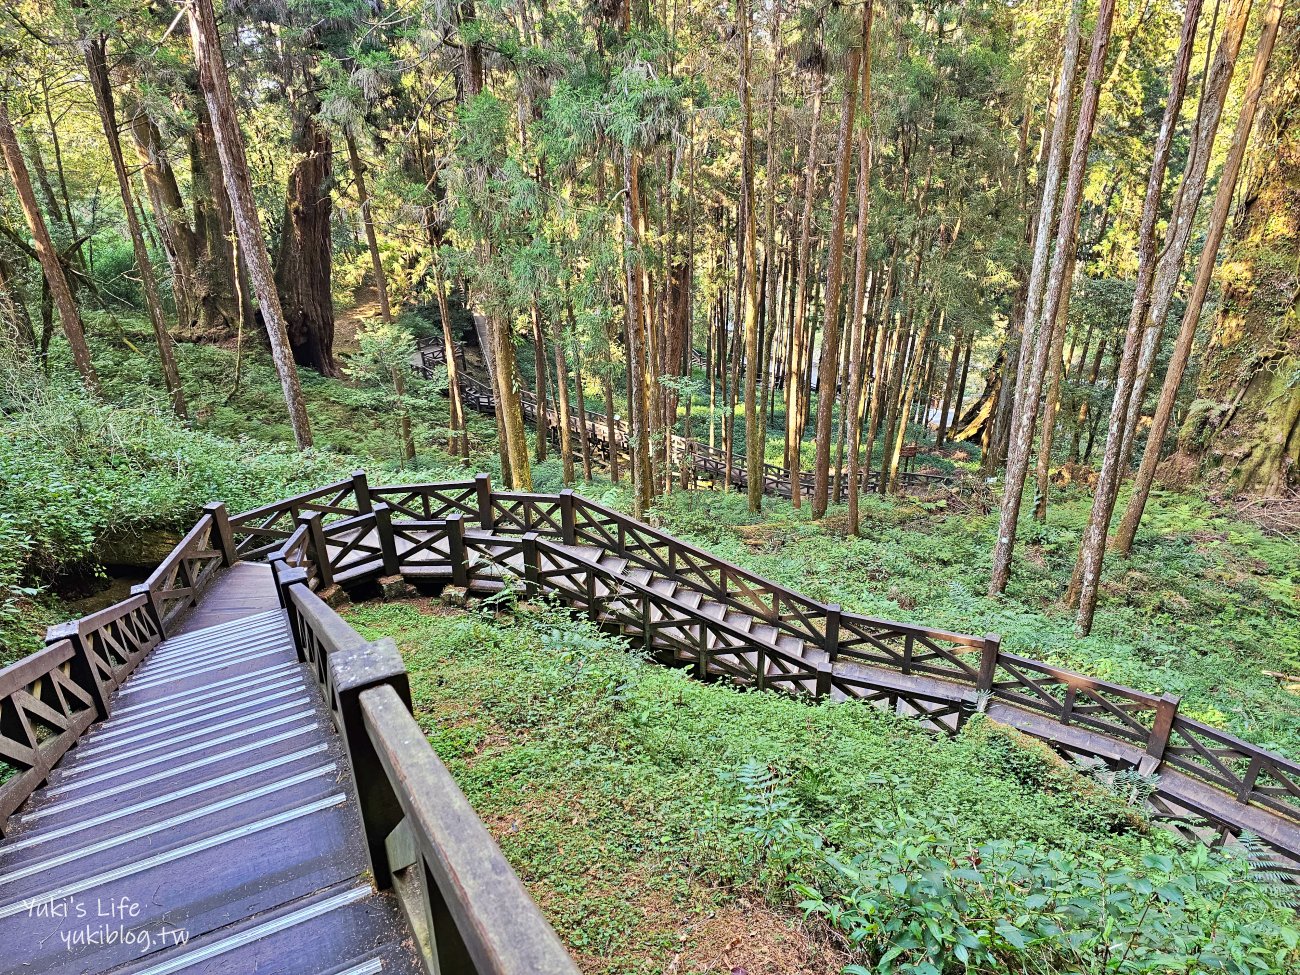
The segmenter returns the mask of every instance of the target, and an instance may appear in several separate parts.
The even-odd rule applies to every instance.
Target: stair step
[[[656,577],[650,582],[649,587],[656,592],[671,598],[675,596],[679,588],[678,583],[670,579],[660,577]]]

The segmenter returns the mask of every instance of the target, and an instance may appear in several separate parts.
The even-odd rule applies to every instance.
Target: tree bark
[[[742,138],[742,194],[744,246],[743,267],[737,267],[742,277],[742,301],[745,365],[744,395],[746,442],[746,476],[749,512],[756,513],[761,510],[763,491],[763,457],[759,430],[758,373],[761,363],[757,316],[759,283],[756,278],[756,252],[754,154],[749,77],[750,67],[749,0],[737,0],[740,41],[740,68],[738,76],[738,93],[741,104]]]
[[[15,187],[51,297],[72,352],[74,363],[88,391],[95,396],[99,394],[99,382],[91,358],[80,314],[47,227],[34,195],[29,174],[18,144],[5,101],[0,98],[0,150]]]
[[[639,196],[638,172],[640,165],[639,155],[629,146],[622,150],[623,190],[624,254],[627,314],[625,324],[629,355],[628,372],[628,398],[630,417],[630,449],[634,492],[633,515],[639,519],[651,502],[649,452],[647,429],[648,410],[644,353],[644,325],[640,241],[637,231],[636,200]]]
[[[1133,397],[1144,326],[1154,310],[1153,286],[1161,272],[1157,268],[1154,233],[1160,193],[1186,77],[1195,28],[1190,33],[1185,29],[1175,70],[1175,80],[1182,79],[1184,85],[1172,90],[1157,145],[1139,237],[1140,255],[1138,284],[1121,354],[1107,438],[1093,504],[1067,595],[1067,604],[1078,606],[1075,631],[1082,636],[1090,633],[1097,600],[1109,526],[1127,458],[1125,438],[1129,405]],[[1250,0],[1231,0],[1213,72],[1225,87],[1230,77],[1251,4]],[[1184,176],[1184,185],[1199,198],[1203,169],[1197,177],[1197,161]],[[1169,227],[1168,240],[1178,239],[1177,221]],[[1178,219],[1191,218],[1181,206],[1177,211]],[[1206,94],[1212,99],[1221,99],[1211,87]],[[1182,250],[1172,260],[1181,263]],[[1217,127],[1218,111],[1212,113]]]
[[[445,359],[448,378],[449,414],[449,452],[454,456],[458,456],[468,460],[469,455],[468,437],[460,388],[459,367],[456,356],[456,348],[451,329],[450,314],[446,291],[446,282],[438,252],[437,241],[431,239],[430,244],[434,254],[433,264]]]
[[[1059,303],[1049,354],[1043,408],[1043,415],[1036,469],[1036,488],[1033,511],[1034,520],[1045,522],[1050,488],[1050,461],[1059,404],[1060,381],[1063,367],[1062,358],[1068,325],[1071,290],[1076,254],[1072,248],[1065,278],[1066,284]]]
[[[786,453],[793,507],[801,507],[802,487],[800,475],[802,434],[803,364],[810,355],[810,345],[804,335],[808,299],[807,290],[813,231],[811,225],[815,201],[824,78],[819,66],[813,76],[813,116],[809,141],[809,154],[806,163],[802,210],[799,231],[799,250],[796,267],[796,279],[790,348],[791,352],[786,382]]]
[[[84,59],[117,182],[144,296],[146,308],[159,352],[164,382],[173,410],[178,417],[184,418],[187,414],[185,398],[171,339],[168,332],[154,271],[137,214],[134,196],[121,148],[111,85],[107,67],[105,38],[101,36],[84,38],[82,44]]]
[[[1039,213],[1039,227],[1027,301],[1019,360],[1030,369],[1018,368],[1014,416],[1009,442],[1000,521],[988,594],[1004,593],[1010,577],[1019,514],[1050,342],[1042,340],[1041,332],[1050,330],[1063,289],[1069,286],[1064,274],[1075,239],[1084,179],[1115,7],[1115,0],[1101,0],[1081,100],[1065,190],[1055,236],[1056,248],[1048,281],[1044,282],[1050,227],[1059,180],[1060,161],[1064,148],[1065,123],[1069,118],[1074,75],[1080,47],[1081,1],[1075,0],[1067,33],[1065,56],[1057,91],[1058,114],[1054,124],[1048,171],[1044,181]],[[1046,301],[1039,300],[1043,287],[1048,288]]]
[[[292,349],[251,187],[243,139],[233,101],[226,67],[220,46],[220,38],[211,0],[186,0],[192,41],[201,89],[212,121],[213,131],[239,240],[260,305],[264,324],[270,341],[272,357],[280,380],[296,442],[301,450],[312,446],[310,425],[292,354]]]
[[[1114,540],[1115,549],[1126,556],[1130,553],[1156,473],[1163,442],[1168,431],[1178,393],[1187,365],[1204,303],[1214,276],[1217,256],[1232,207],[1233,199],[1278,32],[1283,6],[1282,0],[1271,0],[1267,9],[1236,127],[1223,167],[1193,289],[1188,301],[1148,436],[1146,446],[1129,501]]]
[[[1251,0],[1239,0],[1229,7],[1220,42],[1203,89],[1188,159],[1166,233],[1164,245],[1157,262],[1147,315],[1125,421],[1121,462],[1126,468],[1141,414],[1147,385],[1176,290],[1181,280],[1183,259],[1193,231],[1211,160],[1213,147],[1252,5]]]
[[[392,315],[383,265],[372,215],[371,202],[365,180],[365,170],[357,148],[355,139],[350,131],[345,134],[350,166],[358,197],[358,203],[371,261],[376,293],[382,320],[386,323],[392,322]]]
[[[856,46],[848,51],[844,83],[844,96],[838,140],[837,165],[832,197],[831,236],[828,255],[821,352],[818,371],[819,383],[815,436],[814,482],[811,504],[813,518],[824,516],[828,503],[832,422],[840,361],[840,298],[843,279],[843,258],[846,208],[853,151],[853,130],[857,104],[857,85],[862,53]]]
[[[316,117],[313,98],[296,107],[292,140],[294,162],[289,178],[275,274],[295,361],[328,377],[339,373],[333,356],[334,316],[332,293],[331,214],[332,148],[329,133]]]

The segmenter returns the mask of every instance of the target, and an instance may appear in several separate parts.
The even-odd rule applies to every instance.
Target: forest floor
[[[585,621],[542,605],[487,604],[467,611],[423,600],[347,607],[343,614],[367,636],[394,636],[411,675],[417,719],[585,972],[745,972],[751,975],[834,972],[854,960],[849,943],[798,909],[797,883],[828,883],[822,843],[844,855],[880,856],[909,824],[946,831],[972,851],[982,843],[1028,842],[1038,849],[1101,850],[1118,865],[1176,847],[1171,835],[1151,828],[1126,802],[1014,733],[977,720],[954,740],[940,739],[908,719],[854,703],[816,707],[781,696],[698,683],[684,673],[642,662],[622,639],[604,636]]]

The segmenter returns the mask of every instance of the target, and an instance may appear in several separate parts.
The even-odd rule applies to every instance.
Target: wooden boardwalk
[[[1300,862],[1300,764],[1180,714],[1178,698],[1138,691],[1005,652],[997,635],[976,636],[863,616],[790,590],[569,490],[554,495],[494,491],[488,479],[372,487],[360,471],[353,477],[231,517],[214,503],[154,573],[124,601],[50,631],[46,648],[0,671],[0,831],[0,975],[168,975],[175,972],[286,975],[361,975],[472,972],[482,975],[577,975],[572,960],[442,763],[412,713],[409,676],[392,640],[367,641],[329,607],[329,594],[343,587],[361,598],[408,584],[552,597],[626,637],[664,663],[698,675],[825,701],[856,700],[897,711],[950,733],[981,711],[1100,769],[1136,769],[1153,781],[1152,810],[1176,829],[1209,840],[1251,831],[1276,852],[1283,871]]]
[[[238,562],[218,578],[172,637],[160,643],[118,690],[110,717],[87,732],[9,824],[10,833],[0,845],[0,972],[39,975],[214,973],[297,975],[412,973],[423,971],[393,894],[377,892],[370,877],[364,836],[341,742],[313,676],[300,664],[267,566]]]

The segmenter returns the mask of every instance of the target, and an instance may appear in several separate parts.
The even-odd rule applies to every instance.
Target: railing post
[[[277,552],[268,557],[267,562],[272,574],[273,586],[276,592],[278,601],[281,607],[285,609],[285,593],[279,583],[280,578],[286,570],[284,556]]]
[[[228,567],[239,561],[227,510],[225,504],[220,502],[210,502],[203,507],[204,512],[212,517],[212,525],[211,536],[214,545],[222,554],[223,565]]]
[[[375,642],[343,649],[330,654],[328,663],[334,699],[332,703],[341,731],[357,794],[375,885],[381,889],[391,887],[392,879],[386,842],[404,818],[404,813],[367,731],[359,699],[364,691],[384,685],[393,687],[408,712],[412,710],[408,676],[395,644],[390,637]]]
[[[158,630],[160,637],[165,639],[167,635],[165,622],[163,618],[162,609],[158,601],[157,593],[146,583],[139,583],[132,586],[130,590],[131,596],[144,595],[147,600],[147,609],[151,619]]]
[[[979,669],[976,684],[977,691],[992,691],[998,658],[1000,651],[1001,636],[997,634],[986,634],[982,648]]]
[[[1262,755],[1256,753],[1252,758],[1247,770],[1243,777],[1237,791],[1236,797],[1239,802],[1245,803],[1249,802],[1250,796],[1254,789],[1255,784],[1259,774],[1263,769],[1265,761]]]
[[[576,541],[576,522],[575,499],[573,490],[565,488],[559,493],[563,544],[574,545]]]
[[[307,526],[310,555],[316,566],[321,589],[325,589],[333,585],[333,577],[332,568],[329,563],[329,552],[322,525],[322,516],[320,512],[312,512],[299,515],[299,523]]]
[[[533,598],[537,596],[539,589],[539,569],[538,536],[537,532],[527,532],[521,536],[521,545],[523,562],[525,595],[529,598]]]
[[[353,491],[358,513],[363,514],[369,513],[373,510],[366,470],[356,469],[352,475]]]
[[[458,511],[445,518],[448,534],[448,549],[453,585],[467,588],[469,580],[465,546],[463,515]]]
[[[1144,775],[1150,775],[1158,769],[1163,759],[1180,703],[1180,697],[1170,694],[1163,694],[1156,706],[1156,717],[1148,738],[1146,752],[1139,764],[1139,772]]]
[[[829,662],[818,662],[816,666],[816,682],[814,696],[816,700],[823,700],[829,697],[831,693],[831,682],[833,674],[833,665]]]
[[[396,541],[391,520],[391,511],[388,504],[381,502],[373,508],[382,563],[382,572],[384,576],[394,576],[400,574],[400,565],[396,545]]]
[[[826,608],[826,615],[824,647],[828,662],[834,663],[839,657],[840,625],[843,608],[838,604],[829,604]]]
[[[113,686],[106,686],[97,667],[93,663],[86,641],[78,626],[78,621],[74,620],[50,626],[46,631],[45,645],[49,646],[67,639],[72,645],[74,652],[70,662],[70,677],[74,683],[86,690],[90,694],[99,719],[107,718],[109,714],[108,704]]]
[[[292,596],[293,586],[302,586],[305,591],[308,586],[308,575],[305,568],[287,566],[282,560],[272,567],[275,574],[273,580],[278,591],[281,604],[285,610],[292,639],[299,662],[306,663],[306,657],[302,643],[298,612]]]
[[[492,513],[492,493],[490,475],[486,473],[478,473],[474,478],[480,522],[480,527],[485,530],[491,530],[494,526],[494,521]]]

